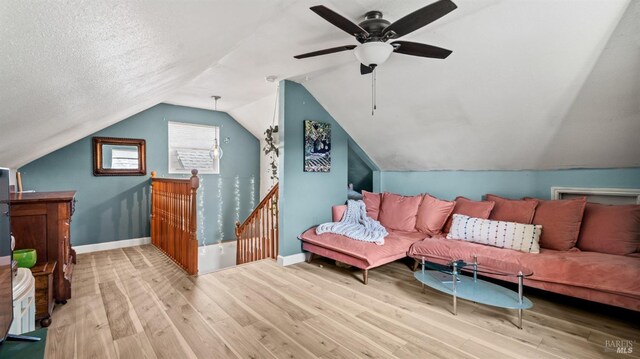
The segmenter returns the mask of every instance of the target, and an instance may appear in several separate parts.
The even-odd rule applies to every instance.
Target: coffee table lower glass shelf
[[[533,303],[527,298],[523,296],[523,287],[522,283],[525,276],[529,276],[533,273],[525,268],[520,268],[516,272],[493,269],[489,269],[475,262],[468,264],[461,261],[451,261],[445,264],[422,261],[422,270],[414,273],[415,278],[424,285],[453,296],[453,314],[457,316],[457,299],[460,298],[479,303],[504,308],[518,310],[518,328],[522,330],[522,311],[533,307]],[[508,276],[518,277],[518,293],[496,284],[476,278],[478,273],[483,273]],[[473,276],[462,275],[461,272],[467,272]],[[427,268],[437,268],[431,270]],[[454,282],[453,278],[457,278]]]

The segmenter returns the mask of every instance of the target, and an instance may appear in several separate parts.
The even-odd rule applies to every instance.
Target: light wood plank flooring
[[[523,358],[565,358],[638,357],[640,337],[637,313],[614,311],[601,306],[598,310],[586,310],[549,300],[534,293],[528,293],[536,306],[525,314],[523,331],[515,328],[515,312],[459,301],[458,316],[450,314],[451,297],[429,290],[423,293],[405,263],[394,263],[371,271],[367,287],[359,281],[360,272],[337,267],[328,261],[316,261],[283,268],[270,261],[257,262],[197,277],[189,277],[152,246],[136,247],[79,255],[73,278],[73,297],[66,305],[55,308],[47,342],[47,358],[325,358]],[[605,351],[605,340],[637,340],[632,355],[617,354]]]

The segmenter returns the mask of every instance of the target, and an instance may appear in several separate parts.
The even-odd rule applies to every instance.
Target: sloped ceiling
[[[205,1],[85,1],[81,0],[47,1],[3,0],[0,4],[0,122],[0,165],[15,168],[161,102],[166,100],[178,89],[226,56],[243,39],[251,35],[259,25],[272,19],[291,1],[245,1],[227,0]]]
[[[445,17],[403,38],[449,48],[455,52],[446,60],[423,59],[395,54],[377,70],[377,112],[371,117],[371,77],[359,75],[356,58],[349,52],[296,61],[292,55],[356,42],[307,9],[321,3],[357,21],[367,10],[380,9],[390,22],[432,1],[406,0],[309,1],[305,0],[254,1],[108,2],[71,1],[49,3],[12,0],[0,2],[1,98],[0,165],[16,167],[160,102],[212,109],[211,95],[222,95],[218,109],[229,112],[258,137],[271,122],[276,84],[264,81],[269,74],[303,83],[383,170],[476,169],[527,169],[640,166],[640,28],[640,2],[625,0],[454,0],[459,8]]]

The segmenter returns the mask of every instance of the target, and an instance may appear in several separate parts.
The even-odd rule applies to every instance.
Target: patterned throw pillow
[[[464,215],[454,214],[451,228],[446,239],[456,239],[478,243],[497,247],[517,250],[530,253],[539,253],[540,249],[539,240],[542,229],[542,225],[523,224],[512,222],[497,221],[485,219],[468,217]]]

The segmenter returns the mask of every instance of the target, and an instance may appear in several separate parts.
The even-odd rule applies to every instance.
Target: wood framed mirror
[[[93,172],[94,176],[137,176],[146,175],[146,143],[144,139],[135,139],[104,137],[93,137],[93,161],[94,167]]]

